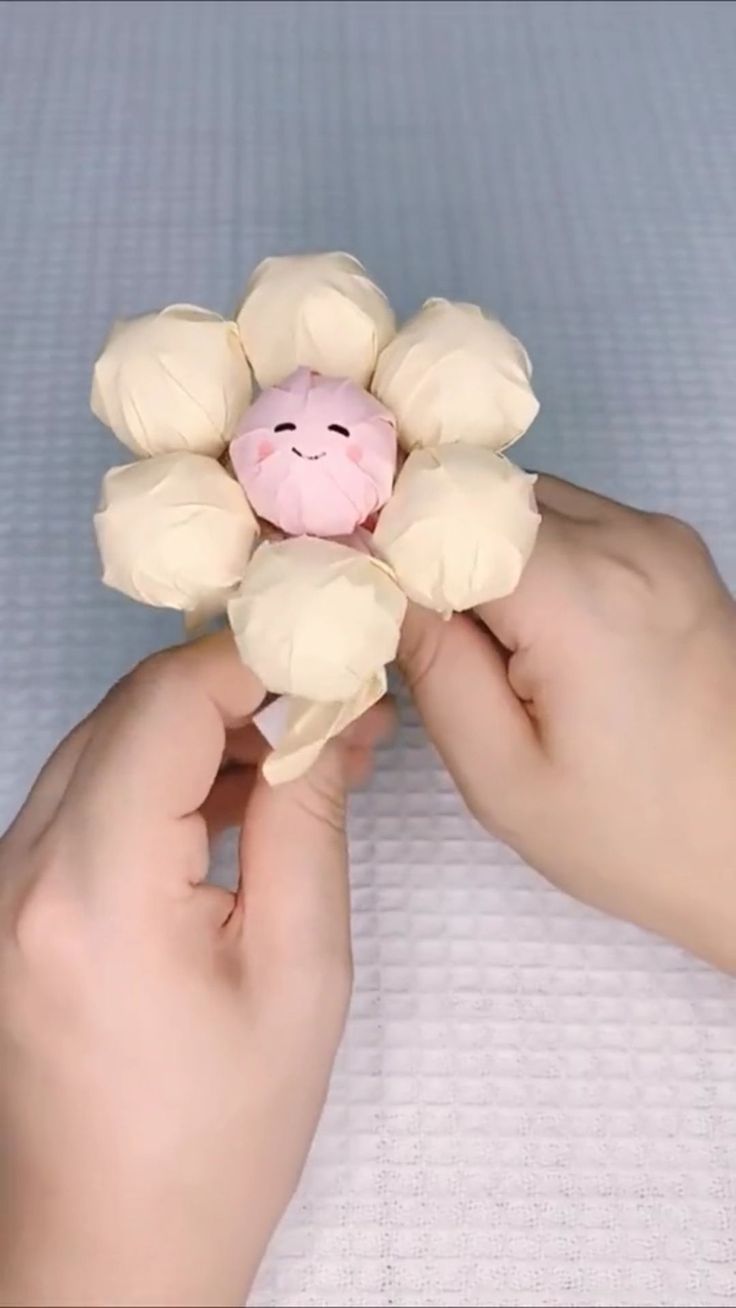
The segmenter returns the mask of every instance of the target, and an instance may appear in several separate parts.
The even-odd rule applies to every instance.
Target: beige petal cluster
[[[386,666],[395,658],[408,598],[447,616],[512,592],[532,551],[539,523],[530,477],[499,454],[528,429],[538,410],[526,350],[504,327],[474,305],[431,299],[398,333],[390,304],[356,259],[342,252],[269,258],[254,271],[235,323],[196,306],[177,305],[115,325],[94,370],[91,408],[142,461],[108,472],[95,526],[107,584],[144,603],[183,610],[188,632],[227,610],[240,655],[282,704],[283,720],[264,774],[274,784],[300,775],[315,761],[324,745],[386,692]],[[253,395],[253,376],[262,389],[282,382],[301,366],[369,388],[397,419],[401,444],[410,453],[369,545],[303,536],[257,546],[259,525],[228,463],[228,445]]]
[[[259,547],[239,589],[228,605],[228,614],[241,657],[272,693],[293,695],[326,704],[349,700],[361,691],[365,683],[395,658],[407,600],[386,566],[370,556],[329,540],[301,537]]]
[[[214,460],[199,454],[173,453],[111,469],[103,480],[102,503],[94,521],[106,584],[146,604],[188,611],[224,611],[228,598],[243,576],[259,532],[257,522],[238,483]]]
[[[367,386],[380,352],[395,333],[394,315],[384,293],[369,279],[362,265],[352,256],[342,253],[269,257],[254,271],[237,317],[242,339],[259,385],[265,388],[282,380],[302,365],[328,376],[348,378],[360,385]]]
[[[475,446],[450,445],[412,452],[400,474],[393,495],[380,517],[373,541],[378,554],[390,564],[408,597],[421,605],[447,615],[512,593],[534,546],[540,519],[533,496],[534,479],[502,456]]]
[[[113,430],[116,436],[139,457],[184,450],[219,457],[226,447],[238,418],[250,402],[253,382],[236,324],[197,306],[173,305],[158,312],[115,324],[94,369],[91,406],[96,416]]]
[[[539,406],[531,387],[531,365],[523,346],[500,322],[487,317],[477,305],[435,299],[427,301],[418,314],[406,323],[381,353],[372,385],[373,393],[393,412],[398,422],[400,440],[405,450],[459,442],[501,451],[523,435],[536,417]]]

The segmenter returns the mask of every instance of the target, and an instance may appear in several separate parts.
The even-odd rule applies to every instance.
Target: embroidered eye
[[[291,422],[284,422],[274,426],[274,432],[279,433],[296,430],[296,425]]]
[[[347,428],[339,424],[330,424],[327,429],[336,433],[346,438],[349,438],[350,432]]]

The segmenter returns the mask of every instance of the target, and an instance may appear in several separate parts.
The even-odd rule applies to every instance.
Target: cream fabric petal
[[[477,305],[429,299],[417,315],[406,323],[380,354],[371,390],[397,418],[400,442],[406,450],[459,442],[501,451],[521,437],[537,416],[539,404],[531,388],[531,364],[523,345],[499,322],[486,316]]]
[[[412,452],[401,471],[391,500],[381,513],[374,536],[374,549],[389,563],[404,591],[412,601],[448,616],[513,592],[535,543],[540,519],[533,496],[534,479],[503,456],[475,446],[450,445]]]
[[[301,537],[259,547],[241,585],[228,606],[228,615],[242,659],[272,693],[293,695],[326,704],[351,700],[369,678],[380,672],[395,657],[407,601],[386,564],[337,542]]]
[[[148,604],[182,610],[210,617],[224,610],[228,598],[242,578],[258,535],[258,524],[238,483],[214,460],[199,454],[171,453],[109,470],[103,481],[101,505],[94,522],[106,584]]]
[[[226,447],[235,425],[252,396],[252,378],[236,324],[197,306],[173,305],[158,312],[115,324],[94,369],[91,399],[92,410],[135,455],[146,456],[177,451],[187,451],[219,457]]]
[[[388,686],[385,669],[370,676],[349,701],[330,703],[319,703],[297,698],[289,699],[285,732],[263,765],[263,773],[267,781],[273,785],[291,781],[302,775],[315,763],[327,741],[337,736],[383,697]]]
[[[269,258],[257,267],[250,281],[236,318],[246,351],[259,385],[264,388],[279,382],[299,367],[305,366],[327,376],[348,378],[363,387],[369,383],[378,356],[396,331],[394,315],[386,296],[368,277],[362,265],[350,255],[338,252]]]

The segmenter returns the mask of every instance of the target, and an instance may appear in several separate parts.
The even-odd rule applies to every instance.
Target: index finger
[[[80,812],[109,840],[124,833],[127,837],[155,821],[176,820],[196,812],[208,794],[222,761],[226,731],[244,725],[265,697],[264,688],[252,672],[243,665],[230,632],[222,632],[150,658],[120,683],[91,716],[92,732],[68,786],[63,805]]]

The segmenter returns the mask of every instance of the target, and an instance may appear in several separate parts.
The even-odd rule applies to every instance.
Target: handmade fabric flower
[[[263,769],[272,782],[289,780],[311,764],[324,744],[386,692],[386,667],[396,654],[407,597],[446,616],[513,591],[533,546],[539,522],[530,477],[497,453],[521,437],[538,412],[526,350],[506,329],[475,306],[432,300],[398,332],[388,300],[353,257],[341,253],[268,258],[254,273],[234,322],[194,306],[179,305],[115,326],[94,369],[92,409],[144,461],[108,472],[96,526],[105,583],[146,602],[182,610],[189,625],[226,609],[241,655],[272,693],[287,697],[285,732]],[[410,453],[394,489],[398,444]],[[260,391],[252,403],[252,372]],[[272,542],[274,530],[290,539]]]

